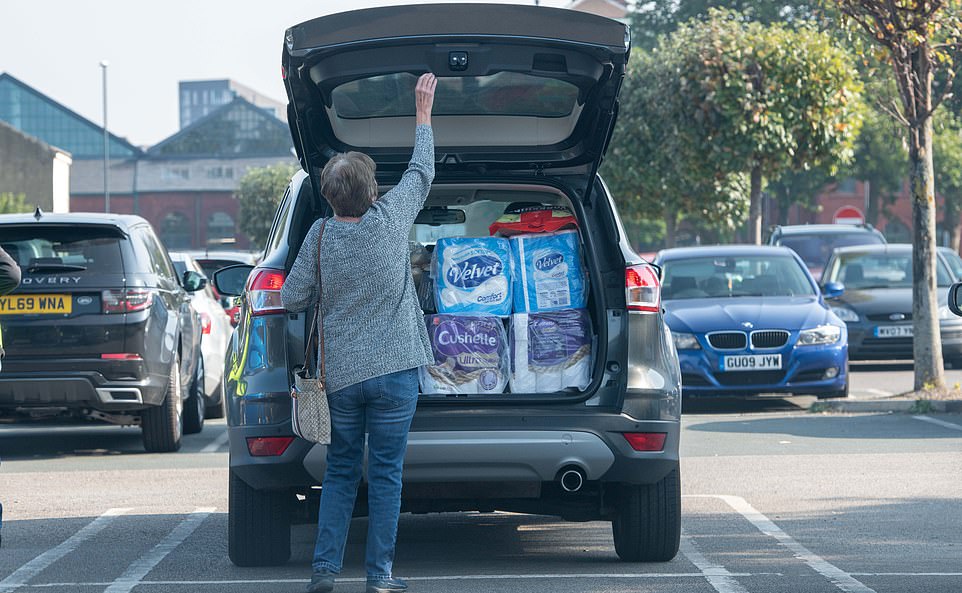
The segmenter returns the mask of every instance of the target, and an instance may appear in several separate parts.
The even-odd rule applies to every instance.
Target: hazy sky
[[[178,131],[177,84],[182,80],[230,78],[282,102],[286,96],[280,77],[280,60],[284,30],[289,26],[325,14],[380,5],[412,3],[399,0],[276,0],[271,2],[251,0],[163,0],[157,3],[134,0],[0,0],[0,68],[99,125],[102,121],[101,60],[108,60],[108,124],[111,132],[140,145],[150,145]],[[540,0],[543,6],[565,6],[569,0]],[[488,0],[533,5],[535,0]]]

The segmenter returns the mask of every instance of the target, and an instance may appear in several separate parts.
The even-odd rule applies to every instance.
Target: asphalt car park
[[[493,513],[402,514],[396,571],[409,579],[413,592],[543,591],[740,593],[773,592],[947,593],[962,590],[958,472],[962,465],[962,415],[822,415],[793,410],[793,400],[702,401],[697,413],[682,417],[683,533],[680,554],[669,563],[625,563],[618,560],[611,541],[610,523],[569,523],[551,517]],[[0,495],[6,510],[0,561],[0,591],[91,592],[302,592],[309,576],[314,530],[309,524],[293,528],[291,561],[279,567],[237,568],[227,558],[226,442],[224,421],[210,421],[203,434],[186,436],[179,456],[143,453],[136,431],[115,427],[62,425],[52,433],[28,425],[0,426],[0,451],[4,451]],[[363,537],[366,519],[353,521],[340,592],[363,591]],[[58,490],[57,500],[34,494]]]

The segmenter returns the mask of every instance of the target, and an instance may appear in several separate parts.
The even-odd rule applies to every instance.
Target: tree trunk
[[[910,156],[911,173],[910,182],[913,217],[913,261],[914,377],[914,390],[919,390],[944,387],[944,371],[938,315],[939,307],[936,291],[936,204],[934,194],[934,173],[932,149],[933,119],[929,116],[923,120],[918,128],[910,130]]]
[[[677,223],[678,213],[670,207],[666,207],[665,212],[666,233],[665,234],[665,244],[667,248],[672,248],[676,246]]]
[[[750,174],[750,207],[748,225],[749,223],[749,243],[760,245],[762,233],[761,189],[762,175],[760,166],[756,165],[752,170]]]

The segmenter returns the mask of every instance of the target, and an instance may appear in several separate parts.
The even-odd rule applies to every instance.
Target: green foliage
[[[297,169],[297,164],[280,163],[266,167],[250,169],[240,181],[235,197],[239,202],[238,222],[240,230],[250,238],[252,245],[261,248],[265,245],[273,220],[275,212],[292,176]]]
[[[628,218],[668,213],[667,222],[679,214],[705,220],[711,225],[728,229],[744,221],[749,194],[748,173],[754,170],[775,179],[787,171],[805,171],[820,167],[830,171],[851,158],[854,141],[861,124],[861,88],[848,53],[836,47],[832,38],[807,25],[793,29],[783,24],[763,25],[731,11],[712,10],[707,21],[694,20],[680,26],[673,34],[662,38],[652,51],[634,51],[623,91],[619,121],[604,172]]]
[[[697,18],[704,18],[712,8],[728,8],[742,15],[747,19],[767,24],[778,22],[796,22],[813,19],[817,16],[819,8],[819,0],[684,0],[653,0],[645,2],[637,2],[635,10],[630,14],[633,37],[633,46],[645,49],[652,49],[657,45],[658,37],[674,32],[679,24]]]
[[[21,193],[15,194],[11,192],[0,193],[0,214],[19,213],[31,212],[31,208],[27,203],[25,194]]]
[[[712,11],[710,19],[704,23],[694,22],[681,26],[665,49],[681,54],[675,93],[671,99],[676,119],[687,124],[679,129],[693,146],[700,147],[704,157],[722,170],[746,172],[758,166],[766,176],[772,177],[787,169],[803,170],[825,164],[831,165],[851,159],[853,144],[861,124],[861,84],[852,68],[852,57],[834,45],[831,37],[804,25],[795,30],[780,24],[767,26],[745,21],[738,15],[725,11]]]
[[[869,210],[866,214],[867,222],[877,225],[879,215],[894,203],[900,192],[908,169],[908,157],[905,139],[905,130],[896,124],[890,116],[875,109],[867,109],[861,132],[855,146],[855,154],[853,165],[846,170],[853,176],[869,183]]]
[[[952,232],[954,241],[958,241],[960,213],[962,215],[962,118],[944,108],[936,112],[936,121],[933,139],[933,152],[936,188],[944,199],[943,221]]]

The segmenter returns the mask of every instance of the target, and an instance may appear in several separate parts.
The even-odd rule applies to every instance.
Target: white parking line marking
[[[220,435],[213,441],[204,447],[199,451],[202,453],[207,453],[216,452],[224,445],[228,443],[229,437],[228,433],[225,431]]]
[[[727,495],[687,495],[687,497],[699,497],[714,498],[722,500],[748,520],[762,533],[774,539],[792,552],[795,557],[805,562],[814,570],[829,580],[839,589],[847,593],[876,593],[874,590],[857,580],[853,576],[813,553],[795,540],[764,515],[755,509],[743,497]]]
[[[886,396],[891,396],[896,395],[892,392],[886,391],[874,388],[865,388],[857,391],[871,394],[885,397]]]
[[[937,425],[949,429],[958,431],[962,431],[962,425],[952,423],[938,419],[923,415],[915,415],[911,418],[922,421]]]
[[[718,593],[748,593],[746,589],[734,579],[732,574],[722,566],[708,561],[687,536],[682,535],[680,546],[680,550],[685,557],[697,567],[708,582]]]
[[[857,576],[877,576],[920,577],[931,577],[936,576],[955,577],[962,576],[962,572],[926,572],[922,573],[900,572],[880,572],[876,573],[860,572],[854,572],[850,575]]]
[[[404,580],[414,582],[476,580],[474,581],[495,580],[593,579],[654,579],[659,580],[670,579],[703,578],[705,574],[698,572],[690,573],[596,573],[508,575],[444,575],[413,577],[405,576]],[[310,579],[238,579],[234,580],[174,580],[140,581],[136,583],[136,587],[155,586],[176,586],[278,584],[307,584]],[[113,584],[104,582],[72,582],[70,583],[46,583],[25,585],[30,588],[102,587]],[[731,577],[774,576],[785,576],[781,573],[728,573]],[[337,578],[337,583],[366,583],[365,577]]]
[[[57,546],[43,553],[19,568],[0,582],[0,593],[7,593],[15,590],[23,586],[31,579],[51,565],[76,549],[84,542],[100,532],[119,516],[131,510],[130,508],[111,508],[75,533],[70,537]]]
[[[142,583],[142,579],[170,553],[192,534],[200,525],[216,508],[210,507],[196,509],[157,545],[128,567],[125,572],[106,588],[105,593],[128,593]]]

